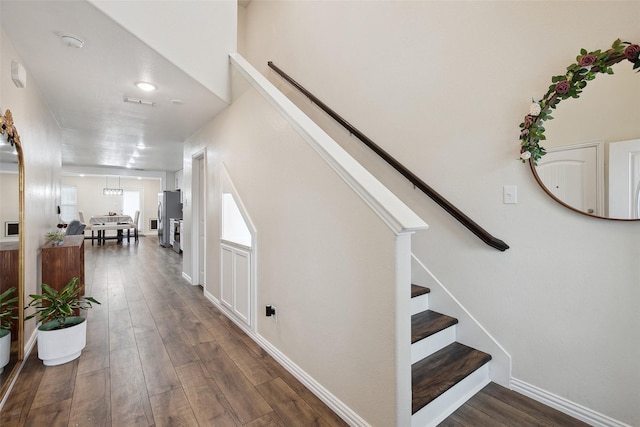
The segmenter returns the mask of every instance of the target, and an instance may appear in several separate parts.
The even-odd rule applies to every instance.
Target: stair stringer
[[[411,261],[412,283],[430,288],[429,301],[430,309],[457,318],[458,322],[456,331],[457,341],[492,355],[489,371],[489,377],[492,381],[510,389],[511,373],[511,357],[507,352],[489,333],[462,305],[424,265],[412,252]]]

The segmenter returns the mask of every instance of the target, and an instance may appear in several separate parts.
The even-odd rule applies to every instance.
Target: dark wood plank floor
[[[70,363],[55,367],[44,367],[33,350],[0,414],[1,427],[32,426],[222,426],[266,427],[271,426],[346,426],[344,422],[215,308],[203,295],[200,287],[189,285],[182,277],[181,256],[170,250],[158,247],[154,237],[141,237],[139,244],[110,242],[103,246],[86,245],[85,270],[87,293],[101,301],[102,305],[89,311],[87,345],[80,358]],[[564,415],[493,384],[486,388],[441,424],[450,426],[583,426]]]

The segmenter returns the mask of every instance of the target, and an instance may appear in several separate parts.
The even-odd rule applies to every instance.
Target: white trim
[[[248,246],[237,242],[228,240],[221,238],[219,243],[229,246],[247,251],[252,251],[253,247],[252,246]]]
[[[633,427],[623,422],[616,420],[564,398],[515,378],[511,378],[511,389],[535,400],[595,427]]]
[[[456,330],[457,324],[455,324],[450,326],[416,342],[411,345],[411,365],[433,354],[456,341]]]
[[[411,426],[412,405],[411,340],[411,317],[410,313],[411,303],[411,234],[396,235],[395,242],[395,322],[395,420],[396,426]]]
[[[193,283],[191,277],[183,271],[182,273],[182,277],[186,280],[187,280],[189,284],[193,285]]]
[[[199,285],[200,277],[200,236],[201,232],[206,236],[207,223],[206,219],[207,215],[207,200],[206,187],[207,171],[207,149],[205,147],[191,154],[191,192],[190,196],[191,200],[191,232],[190,236],[191,242],[191,274],[195,279],[190,281],[192,285]],[[203,261],[204,277],[203,289],[206,289],[206,264],[207,246],[205,237],[204,244],[202,250],[204,252],[202,257]],[[203,224],[204,230],[200,230],[200,211],[203,210],[204,219]],[[200,180],[200,161],[204,169],[204,178],[202,182]],[[200,209],[200,203],[204,204],[203,209]],[[187,200],[182,201],[186,207]],[[198,171],[193,167],[198,165]],[[194,182],[197,182],[197,186],[194,186]]]
[[[298,133],[327,163],[380,217],[396,234],[406,233],[428,228],[427,224],[414,212],[361,165],[354,159],[326,133],[270,82],[252,66],[239,53],[232,53],[230,57],[230,62],[253,86],[289,123]]]
[[[281,365],[339,416],[348,424],[353,427],[370,427],[370,424],[363,419],[343,402],[325,388],[301,368],[294,363],[276,348],[273,346],[260,335],[256,335],[253,339],[257,343]]]
[[[331,393],[301,368],[297,365],[260,335],[249,329],[246,325],[234,318],[225,306],[210,293],[205,290],[204,295],[210,301],[226,316],[290,373],[347,423],[353,427],[370,427],[372,426],[363,419],[343,402]]]

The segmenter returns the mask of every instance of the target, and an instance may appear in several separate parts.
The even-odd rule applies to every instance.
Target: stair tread
[[[414,298],[431,292],[429,288],[413,284],[411,286],[411,297]]]
[[[415,413],[492,359],[490,355],[457,342],[455,342],[424,359],[412,365],[412,413]]]
[[[412,344],[451,326],[458,323],[457,319],[431,310],[427,310],[411,316],[411,342]]]

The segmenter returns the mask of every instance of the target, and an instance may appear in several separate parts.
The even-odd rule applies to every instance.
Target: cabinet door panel
[[[233,310],[233,283],[234,279],[233,270],[233,249],[229,247],[223,246],[221,248],[221,302],[229,308]]]
[[[250,325],[250,253],[235,249],[235,288],[234,311],[246,324]]]

